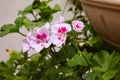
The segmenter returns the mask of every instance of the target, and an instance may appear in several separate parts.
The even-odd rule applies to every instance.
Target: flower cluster
[[[80,32],[84,27],[84,25],[82,21],[80,21],[76,20],[72,21],[72,28],[70,24],[64,22],[64,18],[62,17],[60,17],[60,19],[54,23],[53,24],[47,23],[43,26],[38,28],[35,28],[33,31],[29,32],[25,39],[23,41],[23,52],[30,52],[32,50],[36,50],[34,51],[40,52],[43,48],[47,48],[52,44],[56,46],[57,47],[63,46],[61,45],[64,44],[66,40],[67,36],[67,33],[71,31],[73,27],[73,30],[77,31],[75,32]]]

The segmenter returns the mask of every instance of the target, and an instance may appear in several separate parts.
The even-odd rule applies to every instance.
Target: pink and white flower
[[[23,45],[22,43],[23,48],[23,52],[28,52],[29,53],[32,49],[32,48],[28,40],[27,39],[26,37],[23,41]]]
[[[27,35],[27,36],[23,41],[23,52],[27,52],[25,51],[29,52],[34,49],[35,50],[38,52],[39,52],[44,48],[48,48],[52,43],[57,47],[63,46],[61,45],[64,44],[66,40],[67,36],[67,33],[71,31],[71,27],[70,24],[64,23],[64,19],[61,15],[60,19],[50,26],[50,25],[51,24],[47,23],[43,26],[39,28],[36,28]],[[78,32],[80,32],[84,27],[84,23],[80,21],[76,20],[74,20],[73,22],[72,20],[72,25],[74,30]]]
[[[77,32],[81,32],[84,27],[84,23],[81,21],[75,20],[73,21],[72,22],[73,30],[75,30]]]
[[[67,35],[67,33],[71,31],[71,26],[70,25],[66,23],[61,23],[63,24],[55,24],[51,26],[51,31],[52,35],[51,39],[52,37],[52,43],[58,47],[62,45],[64,43],[65,43]]]
[[[51,41],[49,29],[49,23],[46,23],[45,25],[40,28],[34,29],[33,32],[30,32],[27,37],[27,40],[29,41],[27,41],[29,45],[32,49],[34,49],[38,52],[40,52],[43,48],[47,48],[51,45]],[[24,45],[26,44],[23,44],[25,50],[25,48],[26,48],[28,47]]]

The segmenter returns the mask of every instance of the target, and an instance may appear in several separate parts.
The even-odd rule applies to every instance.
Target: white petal
[[[64,37],[59,36],[55,35],[53,35],[52,38],[52,43],[58,47],[62,46],[63,42],[64,44],[66,40],[66,36]],[[57,39],[60,37],[62,39]]]
[[[27,43],[27,39],[24,39],[23,42],[22,47],[23,45],[23,52],[29,51],[30,50],[30,46],[28,42]]]
[[[39,52],[45,47],[40,45],[42,44],[34,44],[36,43],[32,44],[32,47],[36,50],[34,51]]]
[[[48,21],[44,26],[47,30],[48,29],[50,28],[50,25]]]
[[[69,24],[65,23],[61,24],[56,24],[51,26],[51,32],[54,34],[58,34],[57,30],[58,32],[58,28],[59,29],[63,27],[65,27],[67,30],[67,32],[71,31],[71,26]]]
[[[49,42],[47,44],[46,42],[44,47],[47,48],[51,45],[51,41],[47,41]]]

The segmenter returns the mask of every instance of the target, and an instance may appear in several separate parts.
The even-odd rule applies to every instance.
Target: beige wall
[[[17,11],[18,11],[25,8],[25,6],[26,6],[31,3],[32,3],[33,0],[0,0],[0,27],[4,24],[13,23],[15,19],[17,16]],[[9,54],[4,50],[9,49],[10,49],[14,50],[12,49],[18,50],[18,51],[22,49],[22,39],[25,38],[18,34],[10,34],[2,38],[0,38],[0,60],[7,60],[9,58]],[[52,6],[56,3],[60,4],[62,8],[64,7],[65,3],[66,0],[53,0],[53,2],[49,4]],[[64,17],[67,19],[72,17],[71,14],[72,13],[66,13],[65,12]],[[57,17],[62,13],[59,13],[55,14],[55,19],[59,18]],[[67,7],[69,7],[69,5],[71,6],[70,2]],[[22,29],[22,31],[25,31],[25,29]]]

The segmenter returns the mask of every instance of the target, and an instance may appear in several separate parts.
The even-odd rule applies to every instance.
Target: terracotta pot
[[[105,40],[111,44],[112,44],[120,48],[120,1],[118,0],[80,0],[84,11],[85,11],[86,16],[90,22],[93,26],[94,28],[103,38]]]

